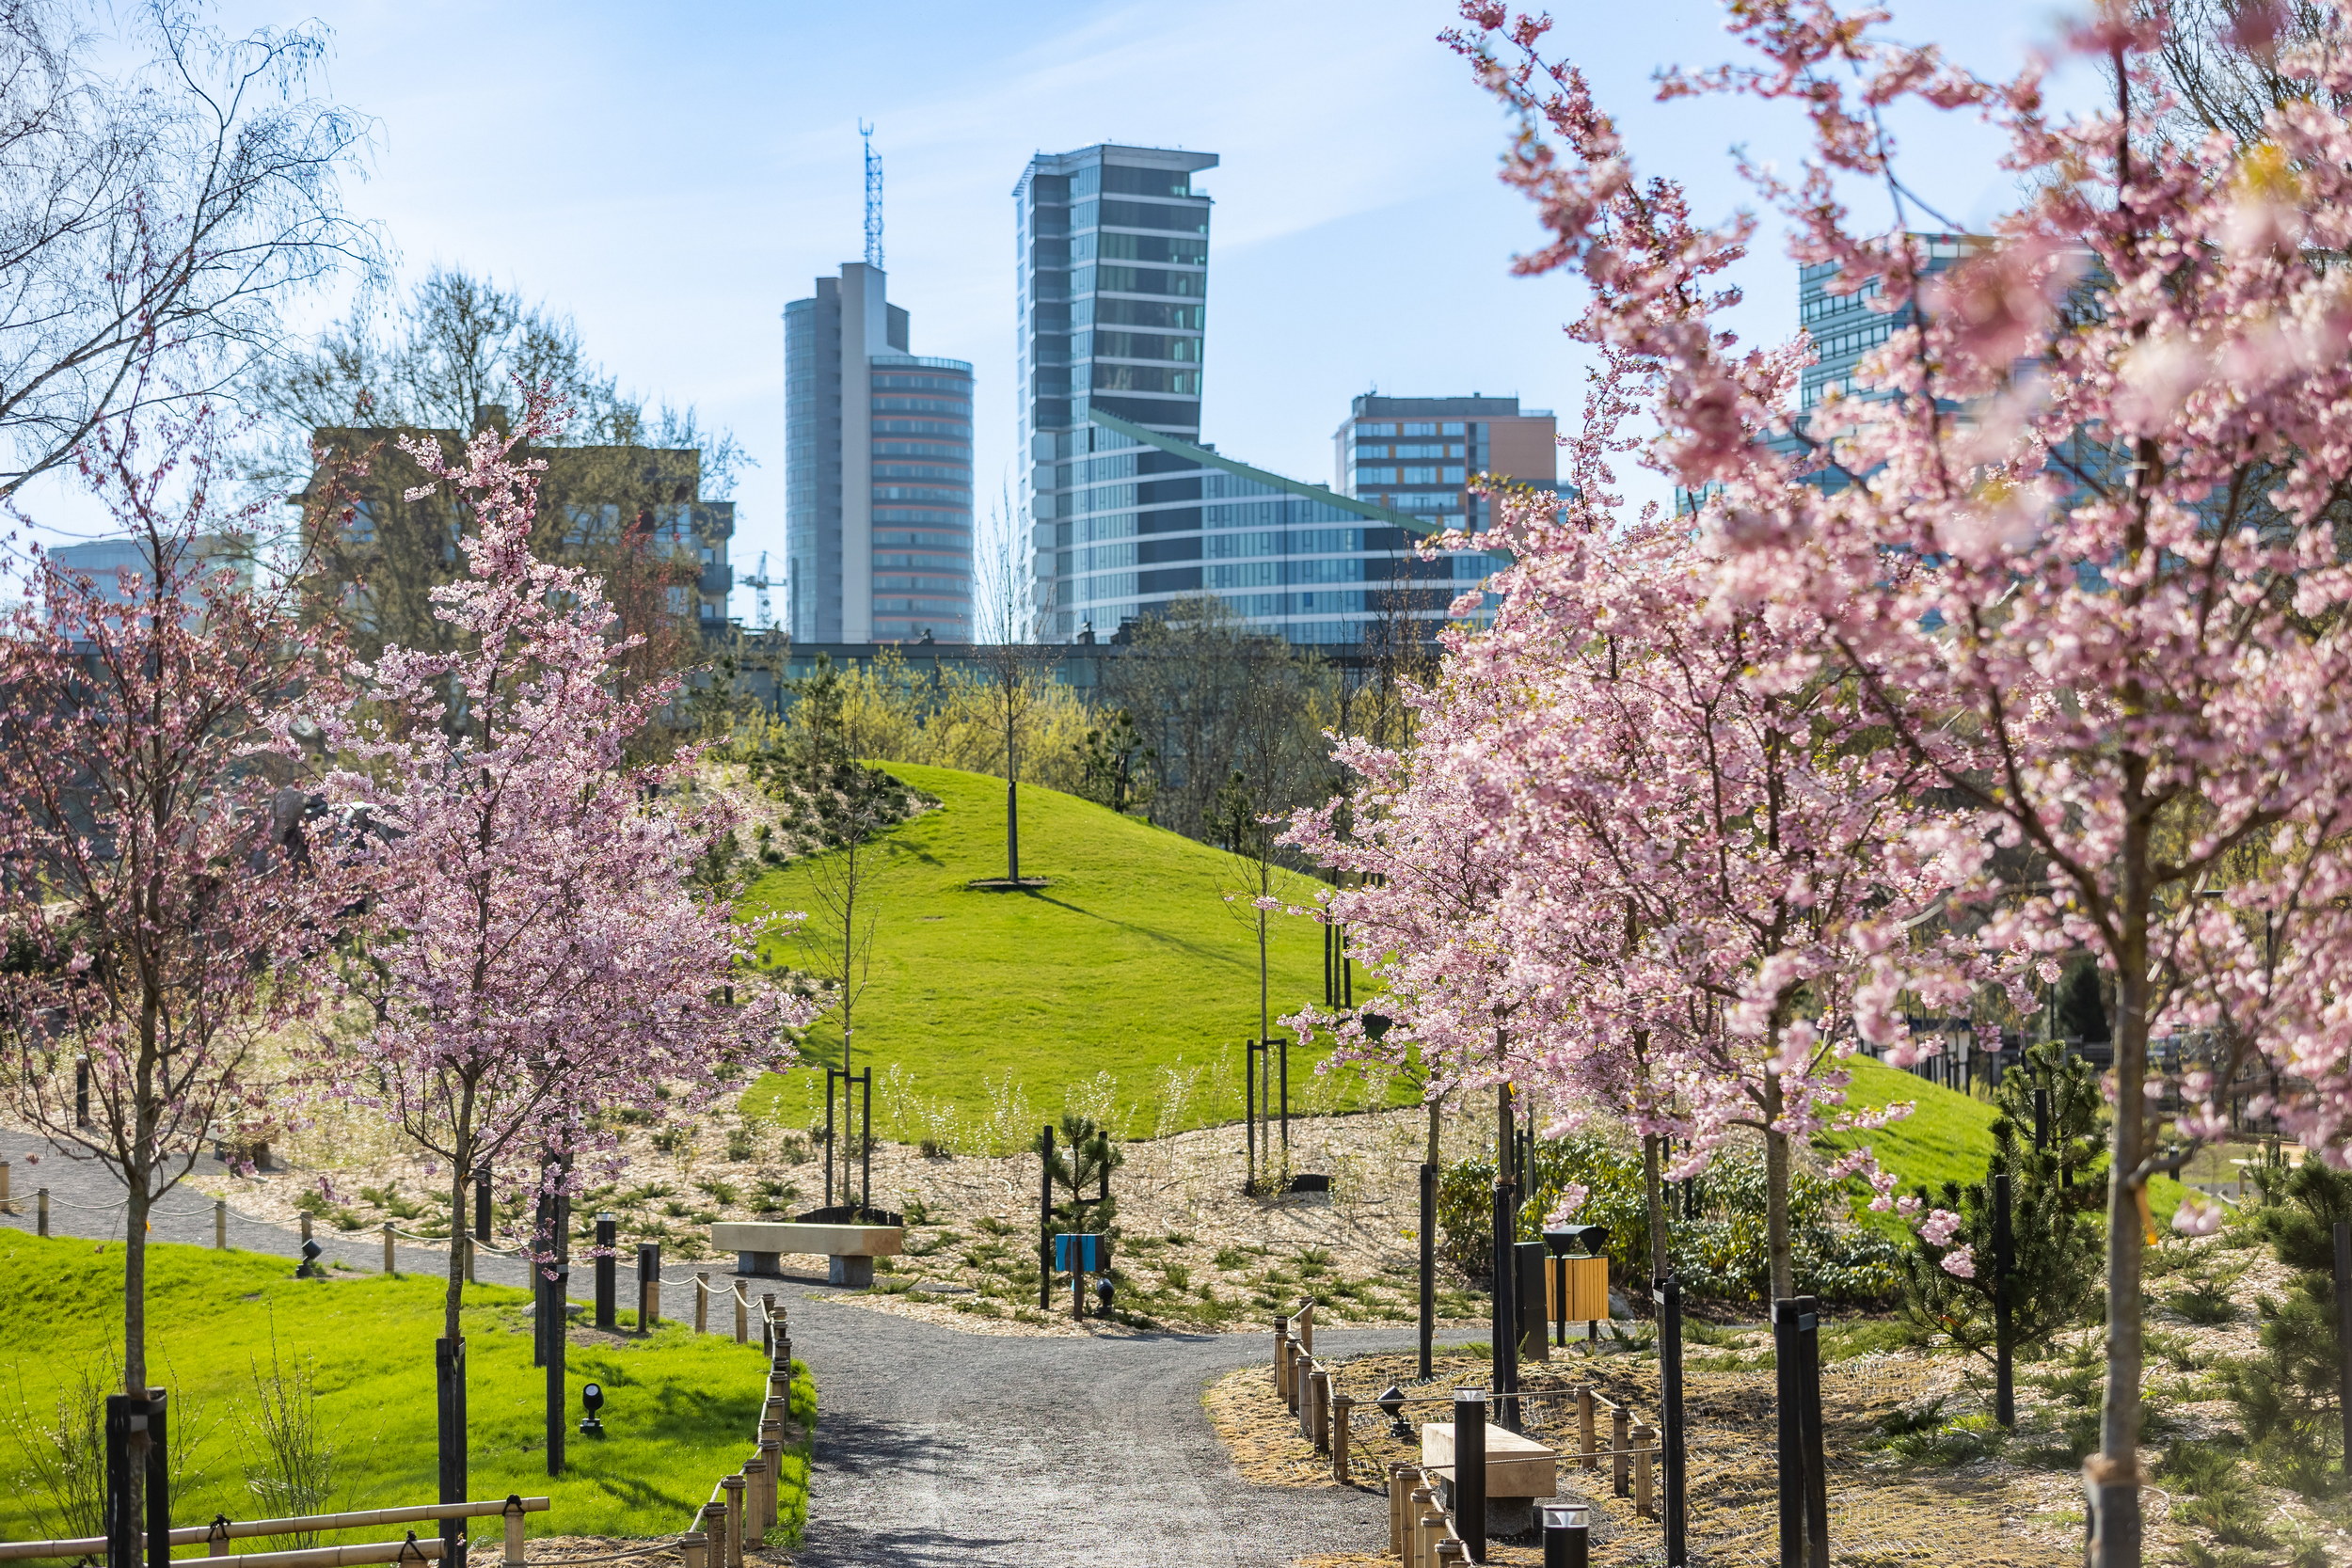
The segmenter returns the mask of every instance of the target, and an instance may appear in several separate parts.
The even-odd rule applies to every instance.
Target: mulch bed
[[[1873,1355],[1824,1368],[1824,1441],[1830,1463],[1829,1516],[1835,1560],[1844,1568],[1951,1564],[1959,1568],[2057,1568],[2080,1561],[2079,1514],[2070,1522],[2057,1504],[2079,1488],[2073,1479],[1995,1463],[1947,1470],[1920,1470],[1877,1455],[1866,1444],[1879,1423],[1903,1404],[1951,1390],[1958,1377],[1950,1366],[1906,1355]],[[1778,1561],[1774,1379],[1771,1371],[1693,1372],[1685,1377],[1690,1451],[1690,1539],[1695,1559],[1714,1568],[1774,1568]],[[1275,1394],[1269,1366],[1241,1370],[1213,1384],[1203,1399],[1207,1414],[1245,1478],[1261,1484],[1336,1488],[1327,1455],[1313,1454],[1291,1412]],[[1416,1358],[1406,1353],[1329,1361],[1337,1391],[1359,1401],[1351,1431],[1351,1482],[1375,1518],[1384,1512],[1387,1467],[1393,1461],[1419,1462],[1418,1442],[1395,1439],[1371,1400],[1392,1382],[1416,1398],[1467,1384],[1490,1385],[1492,1368],[1484,1359],[1440,1358],[1429,1382],[1415,1379]],[[1609,1460],[1590,1472],[1562,1464],[1561,1496],[1591,1504],[1596,1564],[1652,1564],[1662,1559],[1661,1527],[1613,1494]],[[1607,1354],[1589,1359],[1572,1349],[1561,1359],[1524,1368],[1522,1388],[1558,1393],[1583,1382],[1655,1426],[1658,1409],[1656,1364]],[[1530,1400],[1527,1434],[1567,1452],[1575,1447],[1574,1399]],[[1329,1568],[1394,1560],[1372,1556],[1302,1558],[1299,1568]],[[1501,1545],[1492,1561],[1539,1564],[1539,1545]],[[1441,1406],[1407,1406],[1406,1420],[1441,1419]]]

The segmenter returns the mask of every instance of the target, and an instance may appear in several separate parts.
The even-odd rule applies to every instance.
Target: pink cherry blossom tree
[[[145,1290],[150,1214],[217,1139],[235,1142],[269,1111],[255,1052],[264,1037],[308,1007],[311,970],[342,906],[342,878],[305,827],[309,763],[290,734],[295,705],[335,700],[337,648],[305,626],[292,574],[241,582],[236,562],[264,521],[258,508],[225,509],[215,417],[201,408],[186,420],[100,423],[79,455],[79,471],[142,566],[93,577],[34,548],[0,632],[0,929],[8,950],[0,971],[0,1033],[10,1053],[7,1082],[15,1112],[72,1155],[101,1161],[125,1188],[122,1387],[143,1399],[149,1384]],[[78,1066],[87,1064],[88,1120],[77,1114]]]
[[[2143,1256],[2148,1183],[2226,1129],[2217,1102],[2254,1063],[2276,1069],[2281,1093],[2252,1098],[2330,1163],[2344,1164],[2352,1089],[2352,1034],[2336,1001],[2352,968],[2352,766],[2345,516],[2352,463],[2352,283],[2331,261],[2352,243],[2352,36],[2334,11],[2274,62],[2307,91],[2269,109],[2256,143],[2165,135],[2171,107],[2154,62],[2169,25],[2162,12],[2104,4],[2065,42],[2106,67],[2114,98],[2103,111],[2064,119],[2043,103],[2038,61],[2009,81],[1984,80],[1877,33],[1883,12],[1768,0],[1730,12],[1742,58],[1699,74],[1668,73],[1662,91],[1790,103],[1811,123],[1813,153],[1794,178],[1748,171],[1790,225],[1795,261],[1836,264],[1833,292],[1867,293],[1891,330],[1843,395],[1799,420],[1788,413],[1790,350],[1742,348],[1695,284],[1738,252],[1756,226],[1744,215],[1671,253],[1625,239],[1679,195],[1664,181],[1645,182],[1577,71],[1541,55],[1544,24],[1477,3],[1459,43],[1523,125],[1504,175],[1537,202],[1549,240],[1521,270],[1575,269],[1592,289],[1576,335],[1639,367],[1657,434],[1642,456],[1701,503],[1689,530],[1724,564],[1714,599],[1818,616],[1820,669],[1850,683],[1868,714],[1958,816],[1917,835],[1954,875],[1954,917],[2021,991],[2063,951],[2090,948],[2116,986],[2102,1449],[2085,1465],[2102,1568],[2139,1561]],[[1899,101],[1985,118],[2004,135],[2023,198],[1960,262],[1936,275],[1884,120]],[[2206,1048],[2170,1069],[2151,1052],[2163,1037]],[[2169,1090],[2189,1108],[2168,1119],[2156,1108]]]
[[[632,766],[627,748],[675,694],[674,684],[624,689],[615,660],[628,652],[599,582],[581,570],[534,560],[529,547],[539,463],[515,457],[516,445],[551,436],[561,426],[543,391],[532,391],[511,435],[485,428],[451,465],[427,442],[407,449],[472,518],[467,578],[434,591],[436,611],[454,628],[458,651],[437,655],[395,647],[357,672],[361,702],[327,728],[347,767],[330,780],[335,801],[366,820],[373,933],[344,978],[367,1021],[353,1051],[320,1064],[437,1159],[448,1178],[451,1242],[443,1331],[457,1357],[466,1255],[465,1197],[477,1171],[524,1156],[551,1164],[612,1147],[617,1112],[691,1113],[728,1081],[783,1059],[782,1028],[806,1012],[757,980],[749,960],[760,930],[690,886],[686,872],[711,832],[678,804],[694,753],[660,765]],[[454,1469],[462,1492],[465,1433],[458,1428]]]

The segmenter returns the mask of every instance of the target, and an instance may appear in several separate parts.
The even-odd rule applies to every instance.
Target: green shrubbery
[[[1974,1255],[1973,1276],[1955,1276],[1941,1265],[1948,1251],[1915,1237],[1904,1262],[1902,1282],[1905,1312],[1921,1332],[1989,1359],[1995,1351],[1994,1176],[2005,1171],[2010,1176],[2012,1259],[2010,1297],[2012,1346],[2019,1354],[2036,1354],[2058,1332],[2088,1320],[2098,1305],[2103,1251],[2096,1217],[2105,1204],[2105,1112],[2097,1073],[2089,1064],[2046,1042],[2030,1048],[2023,1065],[2004,1075],[1996,1095],[1993,1157],[1984,1179],[1972,1182],[1945,1181],[1937,1191],[1920,1187],[1917,1196],[1962,1216],[1951,1246],[1967,1245]],[[2034,1145],[2036,1087],[2048,1092],[2046,1147]]]
[[[1769,1289],[1764,1164],[1761,1149],[1740,1145],[1722,1149],[1697,1182],[1695,1206],[1681,1188],[1670,1189],[1669,1260],[1690,1295],[1743,1303],[1762,1302]],[[1544,1221],[1571,1183],[1587,1189],[1574,1220],[1607,1227],[1614,1276],[1643,1281],[1649,1274],[1650,1243],[1640,1152],[1596,1132],[1537,1143],[1519,1220],[1519,1241],[1539,1240]],[[1800,1171],[1791,1180],[1789,1212],[1798,1289],[1829,1301],[1858,1304],[1889,1301],[1898,1290],[1899,1252],[1883,1235],[1841,1225],[1849,1196],[1846,1183]],[[1467,1160],[1446,1167],[1440,1180],[1438,1219],[1444,1258],[1470,1278],[1486,1279],[1491,1270],[1493,1164]]]
[[[2343,1476],[2327,1463],[2341,1426],[2336,1401],[2341,1353],[2335,1325],[2332,1275],[2332,1226],[2352,1219],[2352,1177],[2309,1158],[2294,1169],[2265,1165],[2250,1167],[2266,1201],[2237,1222],[2268,1241],[2278,1260],[2297,1272],[2286,1301],[2265,1297],[2256,1304],[2261,1323],[2259,1354],[2226,1370],[2223,1384],[2239,1409],[2251,1449],[2272,1478],[2308,1496],[2325,1496]]]

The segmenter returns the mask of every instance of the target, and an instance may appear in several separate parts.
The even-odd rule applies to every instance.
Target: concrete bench
[[[711,1226],[711,1240],[714,1249],[738,1253],[738,1274],[772,1276],[781,1274],[780,1258],[785,1254],[821,1255],[829,1258],[828,1283],[869,1288],[873,1278],[873,1258],[902,1254],[903,1230],[898,1227],[814,1224],[791,1222],[721,1222]]]
[[[1486,1426],[1487,1524],[1489,1533],[1501,1536],[1518,1535],[1534,1527],[1534,1504],[1557,1495],[1557,1454],[1548,1447],[1490,1422]],[[1430,1423],[1422,1426],[1422,1467],[1438,1473],[1446,1506],[1452,1508],[1451,1492],[1454,1463],[1454,1437],[1453,1422]]]

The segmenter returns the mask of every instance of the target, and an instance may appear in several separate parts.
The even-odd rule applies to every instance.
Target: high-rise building
[[[787,492],[787,626],[795,641],[968,641],[972,631],[972,366],[965,361],[912,355],[909,312],[886,300],[886,277],[879,267],[851,261],[786,309]]]
[[[1491,502],[1469,495],[1468,484],[1483,473],[1548,491],[1556,488],[1556,420],[1550,410],[1521,409],[1516,397],[1396,398],[1367,394],[1353,399],[1350,415],[1334,435],[1337,488],[1422,520],[1426,531],[1457,528],[1482,531],[1491,519]]]
[[[1218,164],[1215,154],[1107,145],[1032,158],[1015,189],[1018,248],[1018,421],[1027,475],[1022,487],[1023,525],[1037,528],[1058,520],[1051,490],[1056,466],[1091,451],[1093,411],[1190,442],[1200,436],[1210,198],[1192,189],[1191,177]],[[1032,537],[1043,569],[1051,546],[1050,534]]]

